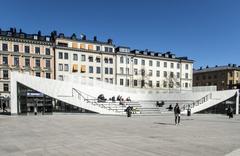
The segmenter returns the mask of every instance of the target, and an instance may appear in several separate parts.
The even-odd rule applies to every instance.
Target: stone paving
[[[184,116],[182,118],[181,125],[177,126],[173,124],[173,115],[151,116],[136,116],[129,118],[120,116],[85,115],[58,115],[36,116],[0,116],[0,156],[46,156],[44,155],[56,156],[66,155],[73,156],[155,156],[164,155],[177,156],[182,155],[186,156],[199,155],[205,156],[240,155],[240,116],[230,119],[223,115],[194,115],[190,117]]]

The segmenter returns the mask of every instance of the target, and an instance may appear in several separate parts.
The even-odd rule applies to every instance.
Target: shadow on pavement
[[[155,122],[154,124],[167,125],[176,125],[173,123],[167,123],[159,122]]]

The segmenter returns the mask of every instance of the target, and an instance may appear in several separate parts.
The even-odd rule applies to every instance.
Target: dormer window
[[[50,41],[50,37],[46,37],[46,41]]]
[[[34,35],[34,40],[38,40],[38,36],[36,35]]]

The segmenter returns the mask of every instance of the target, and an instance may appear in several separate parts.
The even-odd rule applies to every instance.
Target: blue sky
[[[191,59],[195,60],[194,66],[196,68],[207,65],[212,66],[233,63],[240,65],[239,61],[240,43],[240,0],[143,0],[139,1],[133,0],[76,0],[19,0],[1,0],[0,19],[0,28],[7,29],[11,27],[22,28],[24,32],[34,33],[41,29],[43,34],[47,34],[54,30],[70,35],[75,32],[79,37],[81,33],[87,34],[87,38],[92,38],[95,34],[99,39],[104,41],[111,37],[116,45],[130,46],[133,49],[138,49],[142,50],[147,49],[160,52],[171,51],[179,56],[187,56]]]

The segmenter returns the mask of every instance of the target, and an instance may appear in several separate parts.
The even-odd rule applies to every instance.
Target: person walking
[[[179,106],[177,102],[174,108],[175,121],[175,125],[179,125],[180,123],[180,115],[181,111]]]
[[[129,106],[125,109],[126,114],[127,112],[127,117],[131,117],[132,112],[132,108],[133,107]]]
[[[233,108],[229,105],[227,111],[227,115],[229,116],[229,120],[231,118],[233,118]]]

